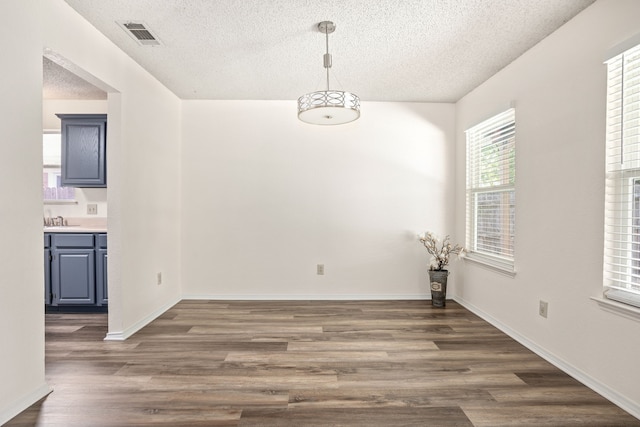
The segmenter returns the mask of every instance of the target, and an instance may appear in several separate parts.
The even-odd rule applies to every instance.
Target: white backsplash
[[[43,204],[43,214],[45,218],[58,216],[78,218],[88,218],[107,217],[107,188],[75,188],[76,203],[63,203],[57,202]],[[87,214],[87,204],[97,204],[97,215],[91,215]]]

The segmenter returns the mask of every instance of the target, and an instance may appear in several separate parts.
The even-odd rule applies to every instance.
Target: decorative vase
[[[430,270],[429,275],[432,305],[435,307],[445,307],[446,303],[446,298],[447,278],[449,274],[449,270]]]

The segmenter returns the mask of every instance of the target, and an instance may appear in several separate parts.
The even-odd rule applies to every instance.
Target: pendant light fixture
[[[359,118],[360,114],[360,100],[358,96],[349,92],[330,90],[329,83],[329,71],[332,65],[332,58],[329,52],[329,40],[328,35],[334,32],[336,27],[334,23],[330,21],[323,21],[318,24],[318,28],[319,32],[324,33],[326,40],[326,52],[323,58],[326,71],[326,90],[308,93],[302,96],[298,100],[298,117],[301,121],[312,124],[325,125],[336,125],[351,122]]]

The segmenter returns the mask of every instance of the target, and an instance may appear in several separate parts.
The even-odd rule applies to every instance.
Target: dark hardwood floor
[[[640,421],[571,378],[456,303],[448,300],[446,309],[431,308],[429,301],[289,301],[285,302],[243,301],[182,301],[125,342],[105,342],[106,314],[46,314],[46,375],[54,392],[10,421],[7,426],[307,426],[315,425],[372,426],[640,426]]]

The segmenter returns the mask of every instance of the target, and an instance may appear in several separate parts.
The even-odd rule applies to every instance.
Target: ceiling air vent
[[[123,22],[117,22],[121,27],[126,32],[139,44],[143,46],[157,46],[162,44],[157,37],[153,33],[145,24],[141,22],[136,22],[127,21]]]

